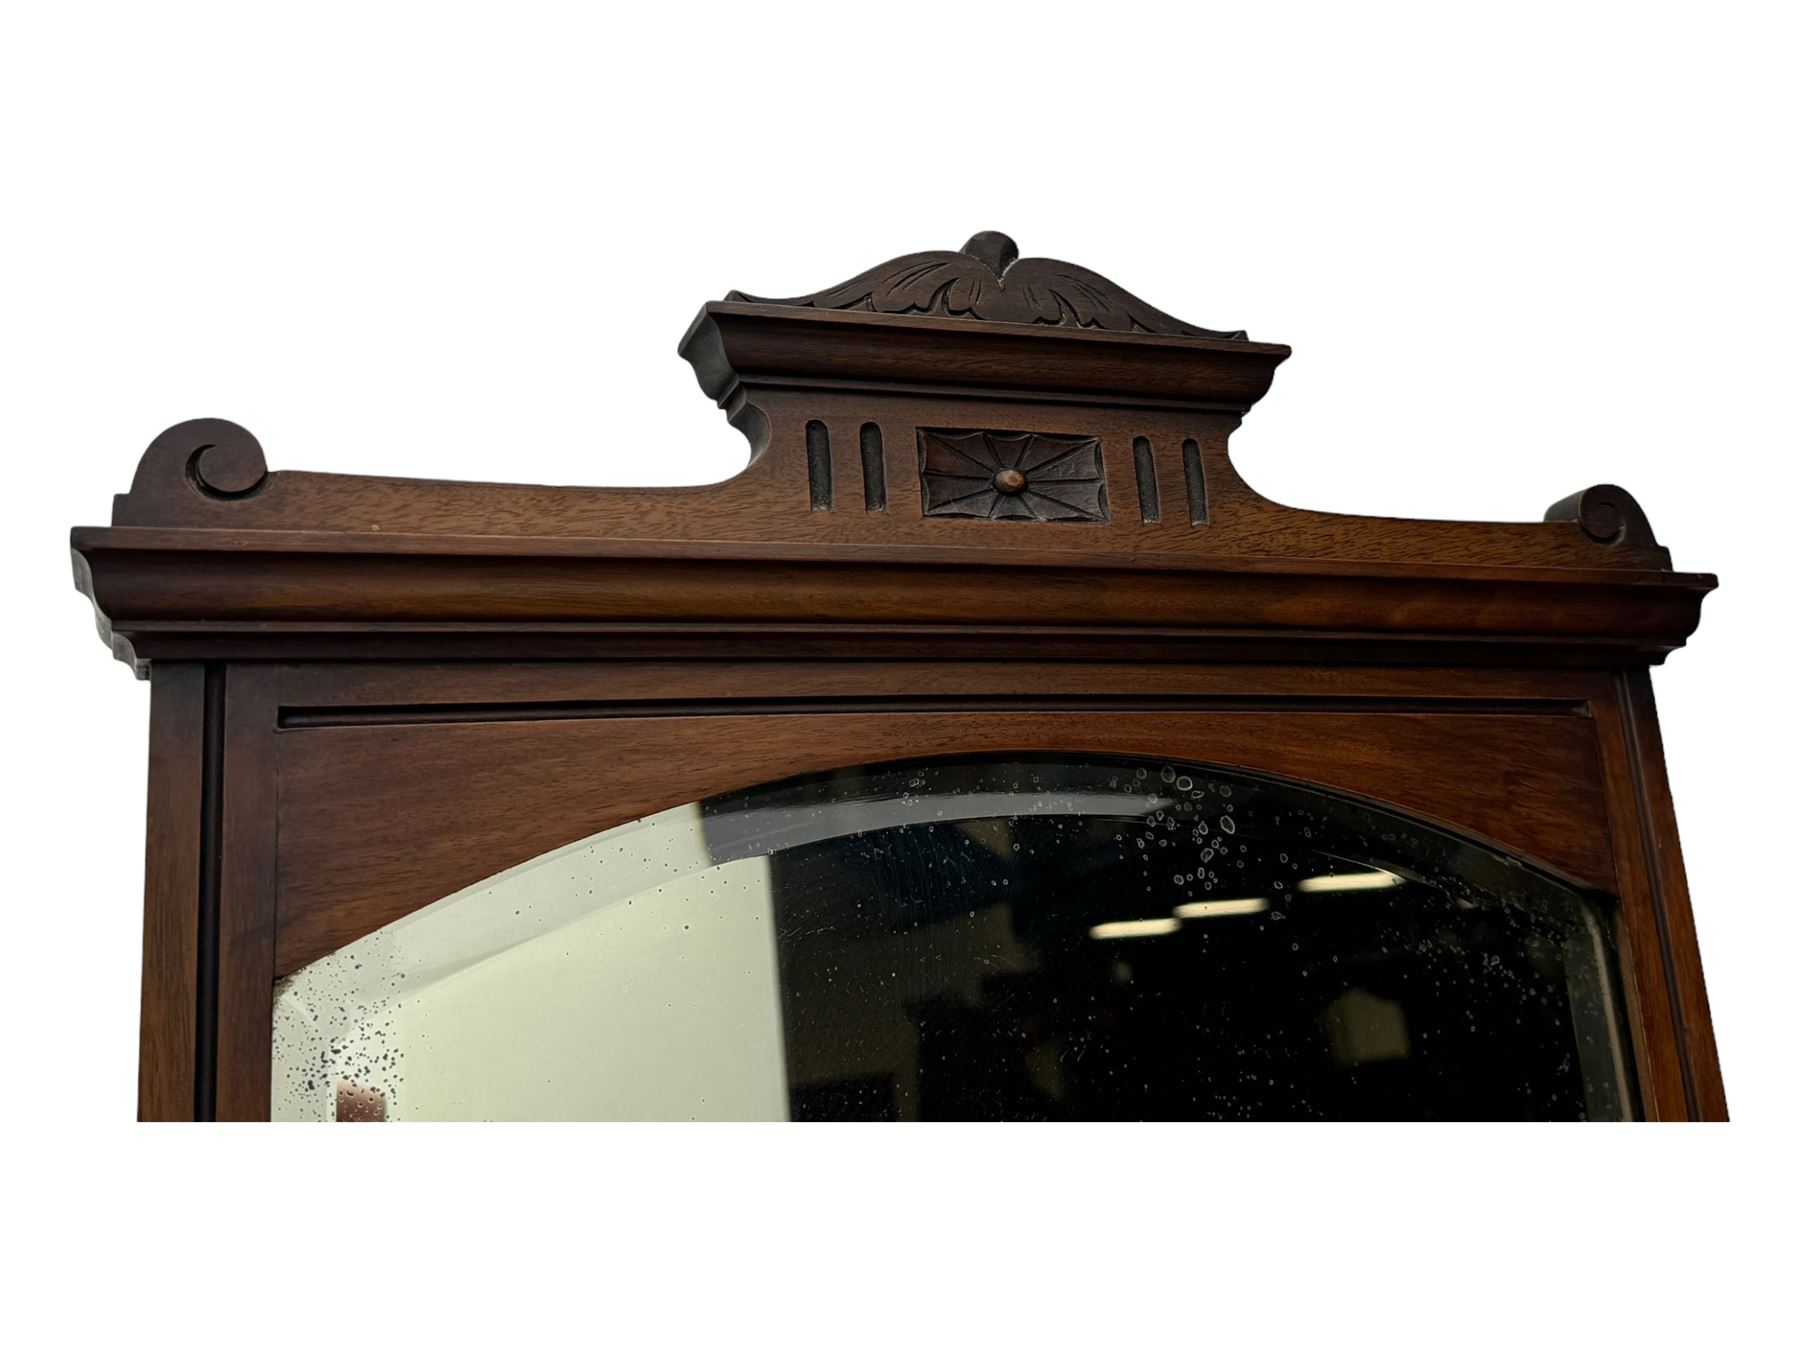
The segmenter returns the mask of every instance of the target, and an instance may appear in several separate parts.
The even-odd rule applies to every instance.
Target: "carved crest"
[[[991,322],[1062,326],[1129,332],[1243,341],[1246,332],[1212,330],[1187,324],[1159,310],[1099,274],[1081,266],[1049,258],[1020,258],[1017,244],[1004,234],[987,230],[972,237],[960,251],[927,251],[904,256],[870,269],[840,285],[798,297],[773,299],[732,291],[726,300],[769,305],[869,311],[887,314],[928,314]]]

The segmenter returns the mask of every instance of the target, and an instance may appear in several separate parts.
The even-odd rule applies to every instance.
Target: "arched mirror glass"
[[[304,968],[277,989],[272,1107],[276,1119],[1618,1119],[1635,1110],[1612,945],[1609,904],[1477,842],[1335,794],[1238,772],[1124,758],[1019,755],[868,766],[715,797],[593,835],[439,901]]]

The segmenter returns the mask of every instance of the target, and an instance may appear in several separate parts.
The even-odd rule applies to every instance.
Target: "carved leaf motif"
[[[1017,258],[1017,247],[1003,235],[986,232],[971,239],[962,251],[929,251],[904,256],[870,269],[840,285],[806,295],[784,299],[757,297],[733,290],[726,299],[760,304],[846,310],[857,309],[892,314],[934,314],[992,322],[1082,327],[1112,331],[1242,340],[1245,332],[1212,330],[1183,323],[1085,267],[1049,258]]]
[[[1102,522],[1108,519],[1104,473],[1098,438],[1038,433],[953,431],[919,429],[922,498],[924,515],[992,519]]]

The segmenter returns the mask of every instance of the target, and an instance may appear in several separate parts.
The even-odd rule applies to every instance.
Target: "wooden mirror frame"
[[[72,531],[75,575],[113,652],[152,682],[140,1079],[141,1119],[267,1119],[272,988],[279,977],[443,895],[581,835],[679,803],[795,773],[915,755],[1053,749],[1189,757],[1321,784],[1486,840],[1560,877],[1615,896],[1626,1011],[1644,1115],[1721,1120],[1726,1110],[1648,673],[1693,632],[1713,576],[1676,572],[1629,493],[1604,485],[1559,500],[1535,525],[1393,520],[1292,509],[1261,498],[1233,470],[1227,440],[1290,351],[1176,321],[1083,267],[1021,257],[1006,236],[983,233],[960,251],[910,254],[815,295],[772,301],[735,293],[700,310],[679,349],[753,450],[747,468],[720,485],[646,490],[442,482],[268,470],[256,439],[229,421],[190,420],[155,438],[107,527]]]

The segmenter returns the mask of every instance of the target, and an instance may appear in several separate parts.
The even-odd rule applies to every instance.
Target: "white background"
[[[0,399],[8,528],[7,1196],[11,1325],[48,1324],[24,1344],[186,1335],[199,1343],[566,1338],[632,1344],[776,1338],[858,1343],[1243,1339],[1487,1343],[1770,1343],[1790,1317],[1795,926],[1791,655],[1796,356],[1794,39],[1782,6],[1011,5],[314,4],[8,4],[0,40],[4,270]],[[269,1132],[132,1128],[146,689],[107,657],[68,578],[67,527],[103,523],[151,436],[184,417],[225,415],[253,429],[275,467],[590,484],[705,482],[733,472],[745,451],[673,352],[695,307],[733,287],[777,295],[817,288],[900,252],[956,245],[981,228],[1095,268],[1185,320],[1293,344],[1295,355],[1233,443],[1246,477],[1276,500],[1350,512],[1524,520],[1581,486],[1616,480],[1635,492],[1679,566],[1722,576],[1695,642],[1656,676],[1733,1123],[1721,1129],[940,1129],[898,1132],[634,1128]]]

